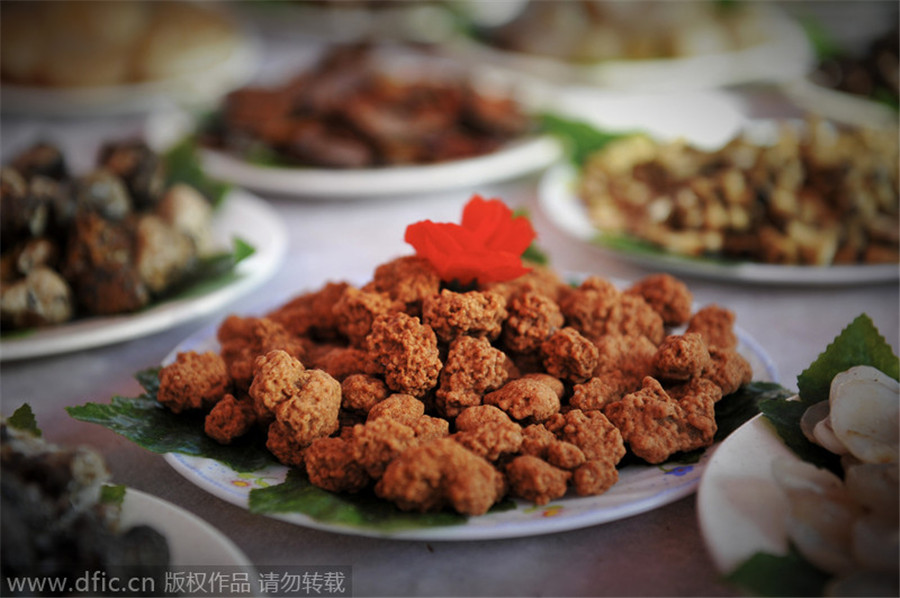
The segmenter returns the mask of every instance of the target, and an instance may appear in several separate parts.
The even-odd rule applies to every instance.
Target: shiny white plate
[[[696,489],[712,451],[708,449],[697,464],[630,465],[621,469],[619,481],[607,492],[599,496],[579,497],[572,494],[543,506],[536,506],[529,502],[517,501],[514,509],[470,518],[463,524],[385,532],[379,529],[322,522],[300,513],[270,515],[274,518],[305,527],[352,535],[401,539],[432,540],[479,540],[539,535],[581,528],[621,519],[661,507],[693,493]],[[247,509],[250,490],[282,483],[288,471],[287,466],[275,465],[250,473],[240,473],[217,461],[168,452],[164,458],[177,471],[194,484],[217,497]],[[777,381],[777,371],[772,361],[752,337],[738,328],[739,350],[752,364],[755,380]],[[216,326],[212,326],[186,339],[167,356],[163,363],[173,362],[178,352],[188,351],[219,351],[215,335]]]
[[[695,276],[723,280],[767,284],[792,285],[848,285],[894,281],[900,278],[900,265],[894,264],[815,266],[786,266],[745,262],[729,264],[698,258],[689,258],[671,254],[650,254],[616,250],[602,246],[597,241],[602,234],[591,223],[586,209],[576,193],[576,170],[570,165],[557,165],[547,171],[542,178],[539,187],[538,200],[540,208],[553,224],[570,236],[584,242],[597,250],[606,252],[643,267],[682,275]]]
[[[714,450],[698,489],[697,508],[700,528],[710,554],[720,572],[728,574],[756,552],[764,552],[776,555],[787,555],[788,544],[784,518],[788,507],[787,501],[772,475],[772,462],[783,459],[800,460],[782,441],[766,419],[759,415],[734,432]]]
[[[187,511],[159,498],[131,488],[127,488],[122,506],[120,524],[124,529],[140,524],[149,525],[164,535],[168,541],[170,553],[170,564],[174,567],[208,566],[253,567],[246,557],[233,542],[208,523]]]
[[[242,296],[263,283],[274,273],[284,257],[287,247],[287,232],[283,222],[271,207],[262,200],[241,190],[235,190],[230,192],[216,212],[213,219],[214,240],[219,247],[230,248],[234,236],[243,239],[255,248],[255,253],[240,263],[236,270],[238,277],[223,286],[203,295],[161,302],[137,313],[112,316],[86,318],[56,326],[21,334],[11,333],[9,337],[0,339],[0,361],[50,355],[115,343],[151,334],[211,313]]]
[[[648,92],[664,92],[709,89],[752,83],[767,83],[791,81],[808,73],[814,65],[813,51],[801,26],[773,6],[760,4],[768,38],[760,43],[740,50],[676,58],[637,60],[608,60],[591,64],[577,64],[552,58],[500,50],[487,45],[459,40],[452,48],[467,60],[485,62],[513,70],[543,77],[550,81],[566,85],[582,85],[612,89]]]

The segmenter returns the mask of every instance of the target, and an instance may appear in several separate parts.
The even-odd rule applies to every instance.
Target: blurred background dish
[[[650,91],[701,89],[748,83],[789,81],[808,72],[812,65],[812,49],[799,25],[771,2],[667,2],[663,1],[613,2],[590,0],[566,2],[510,2],[458,3],[460,12],[468,19],[468,37],[450,43],[468,59],[490,61],[505,67],[537,74],[559,84],[600,86],[611,88]]]
[[[139,0],[128,2],[76,2],[54,0],[45,2],[3,2],[2,7],[2,35],[0,39],[0,96],[4,113],[63,117],[103,115],[140,112],[172,102],[197,105],[214,100],[227,91],[247,81],[256,68],[258,49],[253,37],[218,5],[188,2],[155,2]]]

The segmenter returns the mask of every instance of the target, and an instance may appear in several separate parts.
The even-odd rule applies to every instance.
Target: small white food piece
[[[835,435],[854,456],[867,463],[897,463],[900,443],[900,384],[877,369],[869,366],[856,366],[835,376],[832,381],[829,401],[831,426]]]

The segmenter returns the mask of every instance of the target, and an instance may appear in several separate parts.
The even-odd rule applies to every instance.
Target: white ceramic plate
[[[893,281],[900,278],[900,265],[894,264],[816,266],[786,266],[744,262],[730,264],[697,258],[688,258],[670,254],[647,254],[615,250],[603,247],[597,240],[603,234],[591,224],[586,208],[576,194],[576,173],[574,167],[567,165],[557,165],[547,171],[540,182],[538,197],[540,208],[553,224],[569,235],[601,251],[609,252],[623,259],[643,267],[685,275],[724,280],[754,283],[788,285],[847,285]]]
[[[760,43],[740,50],[675,58],[639,60],[611,60],[581,65],[552,58],[500,50],[486,45],[460,40],[452,48],[469,61],[487,62],[519,72],[524,72],[566,85],[583,85],[623,90],[650,92],[709,89],[751,83],[790,81],[806,74],[814,65],[814,54],[803,30],[795,21],[773,7],[758,3],[764,28],[769,37]]]
[[[764,552],[776,555],[787,555],[788,545],[784,519],[788,504],[771,473],[773,461],[784,459],[800,460],[781,440],[768,421],[760,415],[746,423],[728,437],[714,450],[698,489],[697,506],[700,528],[710,554],[720,572],[728,574],[756,552]]]
[[[255,248],[255,253],[240,263],[236,271],[239,276],[227,284],[203,295],[162,302],[137,313],[103,317],[91,317],[21,335],[12,334],[7,338],[0,340],[0,361],[50,355],[115,343],[151,334],[211,313],[251,291],[273,275],[283,258],[287,248],[287,233],[283,222],[269,205],[262,200],[240,190],[230,192],[214,215],[213,226],[215,241],[221,248],[231,248],[233,236],[243,239]]]
[[[260,57],[259,44],[248,34],[239,39],[229,57],[221,63],[202,72],[173,78],[129,84],[98,87],[70,88],[53,88],[21,85],[6,83],[0,86],[0,107],[3,113],[36,117],[76,118],[145,113],[174,105],[203,105],[214,101],[229,91],[246,83],[254,73]]]
[[[174,567],[207,567],[211,566],[224,567],[253,567],[246,557],[233,542],[211,525],[187,511],[161,499],[129,487],[125,493],[120,520],[120,524],[124,529],[141,524],[149,525],[164,535],[168,541],[170,553],[170,564]]]
[[[655,509],[689,495],[696,490],[712,450],[707,450],[699,462],[691,464],[631,465],[620,470],[620,480],[607,492],[599,496],[581,497],[570,495],[541,507],[522,501],[516,501],[515,509],[471,518],[462,524],[387,532],[367,527],[325,523],[299,513],[272,515],[272,517],[301,526],[350,535],[423,540],[471,540],[505,538],[538,535],[581,528],[620,519]],[[215,460],[170,453],[164,456],[170,465],[190,481],[213,495],[247,509],[250,490],[282,483],[289,469],[276,464],[252,473],[239,473]],[[775,365],[751,336],[738,329],[739,351],[752,363],[755,380],[770,381],[778,380]],[[172,362],[179,351],[219,351],[214,325],[190,337],[172,351],[163,363]]]

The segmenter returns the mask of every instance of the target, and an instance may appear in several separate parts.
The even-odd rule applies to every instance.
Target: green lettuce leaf
[[[41,436],[42,432],[38,426],[32,409],[27,402],[16,409],[10,417],[6,420],[8,425],[15,429],[30,433],[37,437]]]
[[[787,555],[774,555],[758,552],[725,577],[727,581],[742,589],[750,595],[772,597],[791,597],[822,596],[829,576],[808,562],[792,547]]]
[[[228,184],[208,177],[199,159],[199,151],[196,140],[190,136],[186,136],[166,151],[162,156],[167,175],[167,184],[184,183],[193,187],[207,197],[213,206],[218,206],[232,187]]]
[[[164,407],[156,400],[159,367],[141,372],[136,377],[146,391],[139,396],[132,398],[114,396],[109,404],[88,403],[84,405],[67,407],[68,414],[76,420],[98,424],[119,434],[146,449],[159,454],[173,452],[214,459],[239,472],[254,471],[275,463],[275,459],[264,447],[264,442],[256,435],[252,434],[230,445],[221,445],[207,436],[203,430],[204,416],[200,414],[175,414]]]
[[[566,153],[571,163],[579,168],[583,166],[590,155],[600,150],[613,141],[637,134],[636,132],[617,132],[603,131],[588,123],[552,113],[543,113],[537,116],[541,130],[554,136],[564,145]]]
[[[126,492],[126,486],[118,484],[106,484],[101,487],[99,500],[101,504],[121,506],[124,500]]]

